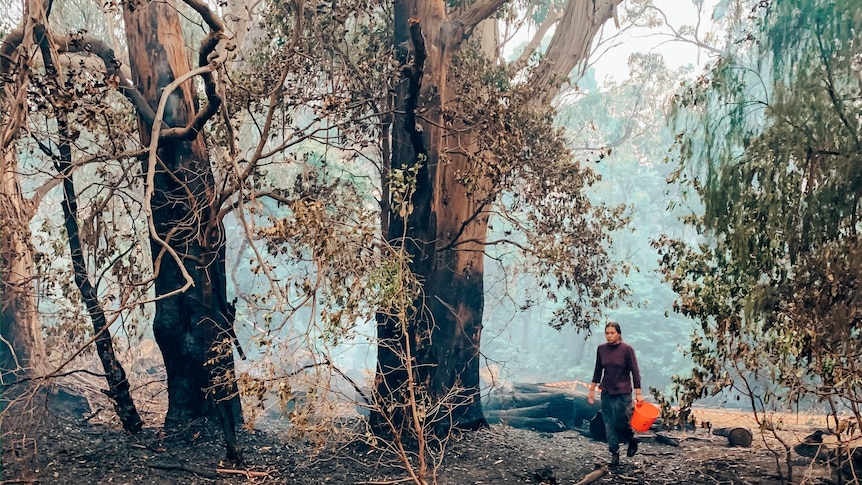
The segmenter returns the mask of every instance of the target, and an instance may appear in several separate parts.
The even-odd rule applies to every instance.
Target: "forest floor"
[[[239,435],[247,463],[242,471],[222,461],[225,453],[220,434],[202,427],[170,435],[158,427],[146,427],[134,436],[124,432],[108,410],[81,418],[57,417],[36,427],[17,429],[3,423],[1,484],[24,483],[57,484],[262,484],[386,484],[415,483],[396,456],[369,445],[359,434],[341,433],[342,439],[320,444],[310,436],[298,437],[286,432],[285,426],[258,420],[255,430],[243,429]],[[639,434],[643,441],[637,454],[630,458],[623,456],[621,466],[611,467],[594,484],[787,484],[778,474],[779,461],[786,478],[785,456],[777,439],[761,433],[748,413],[715,409],[698,409],[695,416],[718,427],[747,427],[755,434],[751,448],[729,447],[727,439],[703,429]],[[591,439],[574,430],[551,434],[496,425],[474,432],[457,433],[449,438],[440,466],[427,475],[427,482],[444,485],[501,484],[577,484],[609,459],[606,444]],[[779,436],[792,446],[813,430],[826,426],[818,417],[790,415],[781,417]],[[792,453],[794,484],[832,483],[824,466]],[[678,440],[678,446],[658,442],[657,435]],[[347,419],[341,429],[348,432],[360,420]]]

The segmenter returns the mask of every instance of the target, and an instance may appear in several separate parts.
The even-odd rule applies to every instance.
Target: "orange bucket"
[[[650,403],[642,402],[640,403],[636,403],[631,420],[631,427],[636,431],[643,432],[648,431],[651,426],[660,414],[660,408]]]

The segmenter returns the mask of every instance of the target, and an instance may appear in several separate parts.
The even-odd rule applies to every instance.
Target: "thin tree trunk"
[[[64,199],[62,204],[64,219],[74,272],[74,279],[93,323],[97,351],[104,370],[109,387],[104,393],[114,401],[114,406],[126,432],[135,433],[141,430],[143,423],[130,394],[130,386],[123,368],[114,351],[108,323],[96,289],[90,281],[84,257],[77,217],[77,198],[72,178],[72,160],[71,139],[66,113],[58,110],[56,117],[58,132],[58,153],[46,153],[54,158],[57,170],[63,178],[63,187]],[[54,59],[56,53],[52,52],[46,26],[37,24],[33,30],[35,41],[39,44],[48,79],[59,79],[59,74]],[[56,104],[61,105],[58,87],[54,86],[49,88]]]

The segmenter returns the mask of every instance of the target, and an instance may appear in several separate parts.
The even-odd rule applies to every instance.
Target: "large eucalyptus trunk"
[[[241,419],[239,399],[234,378],[234,361],[232,352],[234,308],[227,300],[225,270],[225,234],[217,213],[214,177],[203,137],[196,128],[189,137],[161,136],[158,141],[157,161],[151,158],[143,169],[154,172],[151,205],[155,235],[151,234],[151,248],[155,273],[156,311],[154,321],[154,335],[163,355],[167,372],[169,405],[165,426],[176,427],[202,417],[219,417],[226,433],[229,459],[240,459],[233,434],[236,421]],[[148,3],[125,9],[124,16],[133,82],[155,113],[163,92],[171,82],[191,71],[176,4],[168,1]],[[195,93],[192,81],[186,81],[170,94],[165,107],[163,122],[168,127],[186,127],[195,117]],[[141,140],[147,147],[151,143],[150,126],[146,118],[139,117]]]
[[[440,423],[469,428],[485,425],[479,398],[479,360],[484,298],[484,249],[487,241],[488,217],[482,213],[495,191],[490,180],[479,180],[469,193],[459,179],[459,174],[473,173],[467,153],[475,148],[470,133],[448,134],[443,111],[459,112],[453,91],[458,85],[447,75],[454,56],[479,23],[491,16],[505,0],[480,0],[450,16],[443,0],[400,0],[395,2],[394,44],[404,69],[394,95],[391,171],[419,165],[412,211],[404,219],[396,206],[383,216],[386,235],[393,246],[403,248],[411,259],[410,270],[419,278],[423,292],[414,303],[415,313],[399,324],[398,315],[378,315],[378,362],[376,386],[382,409],[408,409],[390,405],[405,402],[406,386],[414,384],[434,401],[444,400],[446,416],[436,416]],[[559,88],[559,80],[587,58],[592,39],[622,0],[569,0],[546,55],[535,74],[534,82],[543,84],[533,105],[542,110]],[[401,425],[408,416],[395,414],[396,427]],[[377,413],[376,424],[380,426],[382,416]]]
[[[378,319],[378,362],[377,391],[385,409],[388,402],[403,402],[408,384],[416,385],[420,393],[433,401],[447,403],[440,408],[445,415],[433,416],[447,431],[450,426],[473,428],[485,425],[479,398],[479,350],[483,304],[483,242],[487,232],[487,219],[473,217],[477,209],[474,201],[456,179],[456,174],[467,166],[467,158],[458,151],[448,150],[442,114],[446,106],[451,83],[447,75],[450,64],[466,35],[483,19],[493,13],[502,2],[486,2],[470,16],[449,20],[442,1],[396,1],[394,45],[398,46],[400,61],[407,67],[395,93],[391,169],[398,170],[419,165],[411,212],[404,218],[394,206],[388,216],[388,239],[396,247],[402,247],[411,257],[410,269],[422,284],[422,293],[414,304],[415,311],[401,326],[396,315],[380,315]],[[447,157],[446,164],[439,163],[442,154]],[[400,425],[400,417],[395,415],[396,425]],[[477,241],[457,245],[464,240]]]

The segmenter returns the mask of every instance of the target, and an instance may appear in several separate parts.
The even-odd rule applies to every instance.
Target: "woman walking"
[[[620,324],[610,321],[605,328],[606,343],[598,346],[594,373],[588,395],[588,401],[591,405],[595,400],[595,389],[598,384],[601,388],[601,400],[602,412],[611,459],[611,465],[620,465],[619,453],[620,441],[628,442],[627,456],[632,457],[637,453],[639,439],[635,438],[630,423],[633,411],[632,390],[635,390],[635,400],[639,403],[643,401],[641,389],[641,379],[634,348],[622,341]]]

